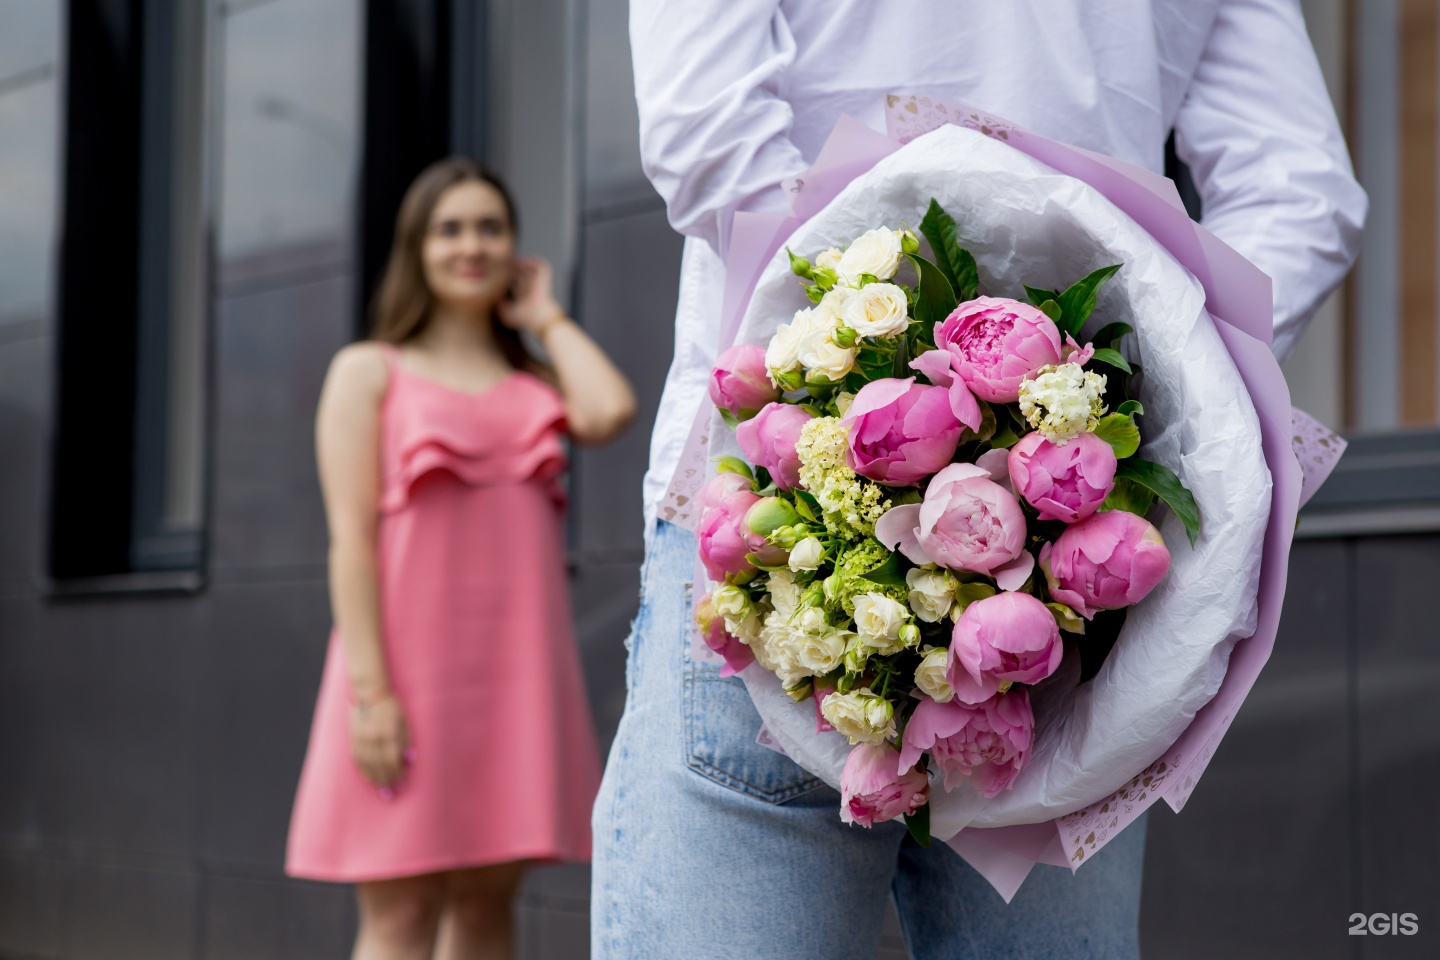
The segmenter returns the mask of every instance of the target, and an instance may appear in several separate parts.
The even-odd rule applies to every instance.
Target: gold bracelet
[[[535,337],[542,342],[555,324],[569,319],[567,314],[562,310],[556,310],[534,333]]]

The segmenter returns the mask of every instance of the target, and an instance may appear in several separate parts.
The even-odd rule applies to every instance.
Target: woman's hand
[[[525,257],[516,260],[512,299],[502,300],[498,307],[499,318],[507,327],[539,336],[552,321],[565,314],[552,293],[553,273],[550,263],[539,257]]]
[[[401,706],[393,693],[368,704],[356,704],[351,710],[350,725],[353,756],[363,775],[378,788],[393,789],[402,776],[409,745],[408,730]]]

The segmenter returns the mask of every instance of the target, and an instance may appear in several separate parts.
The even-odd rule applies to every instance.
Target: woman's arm
[[[330,538],[329,583],[333,616],[340,635],[355,705],[351,720],[352,749],[363,774],[377,786],[387,786],[399,778],[408,737],[401,709],[392,692],[382,641],[377,559],[380,482],[380,443],[379,412],[389,376],[381,346],[363,342],[343,348],[332,362],[322,391],[317,418],[317,458]]]
[[[518,261],[514,300],[500,304],[501,320],[513,328],[530,332],[541,341],[553,365],[564,404],[570,433],[579,443],[602,444],[618,435],[634,418],[636,402],[628,381],[596,343],[567,316],[553,297],[550,265],[540,258],[528,258]]]

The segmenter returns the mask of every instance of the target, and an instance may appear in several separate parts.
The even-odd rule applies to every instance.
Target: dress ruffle
[[[435,395],[428,403],[426,391],[417,391],[420,400],[392,413],[386,423],[396,434],[385,438],[387,466],[380,505],[383,512],[393,513],[407,507],[420,480],[437,471],[447,472],[471,487],[526,482],[544,486],[558,506],[564,507],[565,496],[557,481],[567,464],[561,438],[565,425],[564,410],[553,390],[526,373],[515,373],[488,392],[475,396],[470,416],[455,416],[454,391],[433,382],[421,380]],[[486,416],[486,408],[500,403],[507,409],[504,417]]]

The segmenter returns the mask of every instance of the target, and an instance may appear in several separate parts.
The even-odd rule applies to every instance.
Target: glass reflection
[[[52,72],[36,73],[28,81],[5,86],[0,78],[0,322],[44,315],[50,304],[55,207],[57,89]]]
[[[230,4],[220,7],[223,72],[219,231],[220,257],[231,261],[264,252],[344,249],[350,229],[357,151],[361,13],[359,0],[270,0]]]

